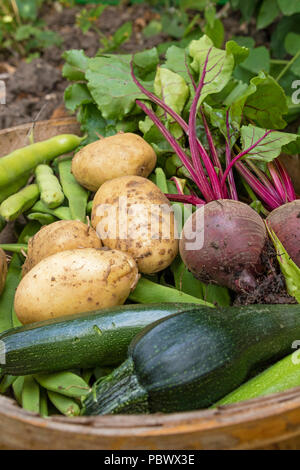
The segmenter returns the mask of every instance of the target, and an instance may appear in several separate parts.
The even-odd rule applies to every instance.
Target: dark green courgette
[[[131,305],[110,308],[84,314],[80,314],[32,324],[7,331],[0,336],[1,351],[5,351],[5,364],[0,364],[2,373],[12,375],[24,375],[60,371],[75,368],[88,368],[98,366],[112,366],[119,365],[127,356],[128,347],[134,336],[146,326],[155,321],[177,312],[194,308],[194,304],[166,303],[167,304]]]
[[[292,343],[300,337],[300,305],[255,305],[251,306],[210,309],[205,307],[196,307],[191,311],[180,313],[159,321],[147,327],[134,339],[129,348],[129,358],[105,379],[96,383],[84,402],[83,414],[90,415],[117,413],[143,413],[184,411],[208,407],[244,382],[253,368],[282,357],[292,351]]]

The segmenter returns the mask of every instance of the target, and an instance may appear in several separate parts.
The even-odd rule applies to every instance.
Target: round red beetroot
[[[272,211],[267,218],[268,225],[275,233],[294,262],[300,267],[300,200],[296,200],[286,204]]]
[[[249,205],[233,200],[216,200],[205,205],[192,214],[185,224],[180,242],[180,254],[188,269],[201,281],[228,287],[236,291],[251,290],[256,287],[256,276],[264,270],[261,261],[261,257],[267,238],[266,229],[262,219]]]

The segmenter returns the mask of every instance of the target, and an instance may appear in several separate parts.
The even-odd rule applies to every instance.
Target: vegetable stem
[[[235,157],[234,157],[230,163],[225,170],[221,183],[222,188],[225,185],[226,179],[231,169],[232,169],[236,162],[238,162],[242,157],[246,155],[252,150],[259,145],[259,143],[263,141],[273,130],[268,130],[264,135],[248,148],[241,152]]]
[[[276,80],[278,83],[281,79],[283,77],[293,64],[300,56],[300,49],[295,55],[286,65],[281,71],[276,78]]]
[[[226,116],[226,129],[227,133],[226,146],[226,152],[225,152],[227,168],[230,167],[231,161],[231,138],[230,134],[229,117],[229,112],[227,109]],[[234,179],[233,174],[232,167],[228,172],[228,179],[230,194],[232,199],[237,200],[238,200],[238,197]],[[223,185],[224,189],[225,185]],[[223,177],[224,179],[224,174]]]

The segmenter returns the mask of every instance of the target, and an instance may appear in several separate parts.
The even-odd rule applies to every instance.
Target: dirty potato
[[[172,208],[168,200],[156,185],[149,180],[138,176],[124,176],[104,183],[95,195],[92,213],[92,225],[97,231],[104,245],[112,249],[118,249],[131,254],[136,261],[140,272],[150,274],[163,270],[173,261],[178,251],[178,241],[176,224]]]
[[[141,136],[131,133],[120,133],[113,136],[107,137],[83,147],[74,157],[72,163],[72,172],[78,182],[83,186],[92,191],[97,191],[104,182],[124,175],[137,175],[145,177],[149,176],[156,164],[156,154],[150,145]]]
[[[71,220],[66,221],[58,221],[43,227],[34,237],[29,240],[27,257],[22,270],[23,276],[33,268],[38,263],[43,259],[54,254],[62,251],[83,248],[101,248],[102,244],[94,229],[79,221]]]
[[[7,262],[5,253],[0,247],[0,294],[2,293],[4,288],[6,279],[7,271]]]
[[[107,307],[123,304],[138,280],[138,270],[135,262],[131,256],[116,250],[101,250],[86,248],[59,252],[43,260],[30,270],[21,281],[16,292],[14,305],[17,316],[22,323],[26,324],[58,317],[97,310]]]

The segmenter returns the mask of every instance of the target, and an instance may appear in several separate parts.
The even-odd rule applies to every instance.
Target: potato
[[[130,255],[114,250],[86,248],[74,250],[62,251],[44,259],[30,270],[21,281],[16,292],[14,305],[17,316],[22,323],[26,324],[58,317],[97,310],[107,307],[123,304],[138,280],[138,270],[135,262]]]
[[[67,250],[83,248],[101,248],[102,244],[96,232],[90,227],[79,221],[67,220],[69,221],[58,221],[43,227],[34,237],[29,240],[27,257],[22,270],[23,276],[33,268],[38,263],[43,259],[56,253]]]
[[[2,293],[4,288],[6,279],[7,271],[7,264],[6,255],[4,251],[0,247],[0,294]]]
[[[125,175],[137,175],[145,177],[149,176],[155,167],[156,163],[156,154],[150,145],[141,136],[131,133],[120,133],[113,136],[105,138],[90,144],[82,148],[74,157],[72,163],[72,172],[78,182],[83,186],[92,191],[97,191],[102,184],[107,181]]]
[[[138,176],[124,176],[104,183],[95,195],[92,213],[92,224],[102,239],[103,244],[108,247],[130,253],[136,261],[140,272],[149,274],[163,270],[173,261],[178,251],[178,244],[176,224],[172,208],[168,200],[156,185],[149,180]]]

